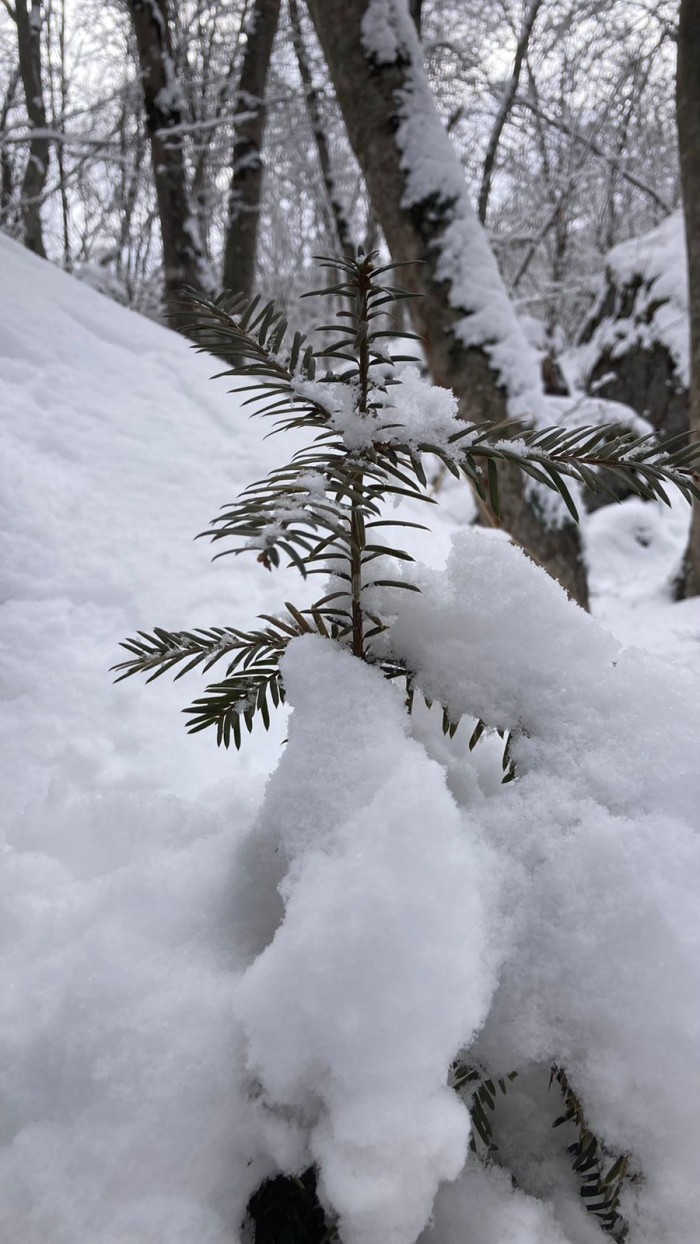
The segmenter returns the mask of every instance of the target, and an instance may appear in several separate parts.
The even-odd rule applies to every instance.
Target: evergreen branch
[[[371,642],[387,629],[387,622],[369,609],[367,592],[378,586],[417,592],[418,587],[391,575],[391,563],[412,560],[410,552],[387,542],[381,528],[422,525],[383,517],[386,502],[405,499],[432,504],[422,457],[434,454],[456,478],[465,477],[499,514],[498,465],[510,463],[561,496],[573,518],[579,517],[566,480],[608,490],[598,471],[623,473],[632,492],[668,502],[664,484],[675,484],[686,498],[699,497],[700,444],[662,449],[620,427],[530,429],[517,422],[482,428],[467,424],[444,443],[414,442],[401,422],[400,400],[387,411],[386,392],[401,379],[392,369],[397,360],[384,346],[386,336],[414,336],[385,329],[386,310],[405,293],[380,281],[398,265],[377,268],[373,254],[353,261],[322,258],[323,267],[343,274],[327,291],[342,304],[335,323],[320,329],[334,334],[329,345],[316,350],[299,331],[289,335],[287,321],[273,304],[233,294],[214,299],[189,294],[193,320],[188,328],[199,349],[223,360],[254,413],[273,421],[273,431],[312,430],[314,439],[289,462],[248,487],[212,521],[206,534],[214,543],[233,542],[215,556],[253,551],[264,568],[277,567],[284,556],[302,575],[331,574],[344,590],[330,592],[308,610],[298,611],[289,603],[284,618],[264,616],[264,628],[248,632],[232,628],[172,632],[158,628],[123,642],[129,657],[114,667],[120,679],[139,673],[150,681],[171,670],[177,679],[197,668],[204,673],[225,658],[225,677],[209,686],[187,711],[191,732],[216,725],[218,743],[241,745],[241,722],[250,730],[257,715],[269,724],[268,699],[278,704],[283,697],[278,661],[291,637],[312,632],[351,646],[354,654],[380,666],[386,677],[406,677],[408,705],[412,702],[411,674],[394,662],[374,659]],[[505,782],[516,776],[506,736],[503,765]],[[443,730],[452,736],[458,727],[443,707]],[[344,364],[341,373],[328,369],[334,359]]]
[[[567,1123],[573,1124],[577,1130],[577,1139],[566,1148],[572,1160],[572,1169],[579,1176],[581,1183],[581,1197],[586,1209],[598,1219],[604,1230],[620,1244],[626,1239],[629,1227],[619,1211],[620,1198],[625,1182],[631,1177],[629,1155],[623,1154],[610,1161],[601,1143],[589,1128],[580,1099],[574,1091],[563,1069],[556,1065],[551,1069],[550,1086],[556,1080],[562,1093],[566,1112],[557,1118],[553,1124],[555,1128]]]
[[[517,1072],[511,1072],[505,1077],[491,1077],[483,1068],[457,1060],[452,1067],[450,1080],[453,1087],[464,1100],[469,1110],[473,1127],[470,1138],[470,1148],[473,1153],[478,1153],[478,1141],[482,1145],[488,1157],[498,1152],[498,1146],[493,1139],[491,1117],[496,1108],[499,1091],[502,1096],[507,1094],[508,1083],[517,1078]]]
[[[122,641],[120,646],[132,654],[130,658],[113,666],[112,671],[120,671],[116,683],[136,674],[149,674],[148,683],[187,659],[188,664],[178,672],[177,678],[202,663],[206,670],[228,653],[240,650],[245,644],[248,637],[245,633],[232,628],[197,629],[190,632],[182,631],[172,632],[156,627],[152,633],[138,632],[138,636]]]
[[[217,733],[217,744],[229,748],[232,737],[236,748],[240,749],[242,738],[242,721],[250,734],[257,714],[261,717],[266,730],[270,725],[269,699],[276,708],[284,699],[284,690],[280,672],[277,663],[260,659],[250,663],[246,670],[207,687],[204,695],[196,699],[184,712],[190,715],[187,732],[194,733],[215,726]]]
[[[543,484],[561,494],[574,519],[578,520],[577,510],[564,481],[566,476],[593,489],[600,487],[607,491],[595,472],[605,470],[622,476],[630,490],[642,498],[670,503],[663,484],[675,484],[687,501],[700,498],[697,476],[700,472],[700,442],[659,448],[650,436],[639,437],[620,425],[602,425],[571,430],[559,428],[539,429],[524,429],[519,425],[510,424],[476,433],[471,427],[451,438],[456,448],[469,437],[461,455],[454,451],[451,462],[476,482],[480,460],[490,463],[510,462],[524,470]],[[487,489],[494,512],[498,513],[498,499],[493,480],[489,475]],[[428,445],[421,445],[422,452],[433,451]]]

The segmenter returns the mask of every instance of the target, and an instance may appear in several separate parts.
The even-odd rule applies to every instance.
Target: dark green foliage
[[[570,1122],[578,1132],[576,1140],[566,1148],[572,1160],[572,1168],[580,1180],[580,1194],[585,1208],[598,1219],[605,1231],[621,1244],[627,1238],[628,1228],[619,1211],[620,1198],[625,1182],[631,1178],[629,1155],[610,1156],[600,1141],[589,1128],[582,1105],[562,1068],[554,1066],[551,1073],[550,1084],[557,1082],[562,1093],[565,1112],[554,1121],[554,1128]]]
[[[498,1151],[498,1145],[493,1141],[491,1116],[496,1108],[498,1096],[506,1094],[509,1082],[517,1078],[517,1072],[512,1072],[504,1077],[491,1077],[484,1069],[457,1061],[452,1068],[452,1085],[468,1106],[472,1123],[472,1131],[470,1139],[470,1148],[473,1153],[482,1152],[485,1157],[493,1157]]]
[[[429,494],[423,458],[433,454],[453,476],[466,478],[498,516],[498,462],[513,462],[538,483],[558,492],[575,519],[578,515],[567,479],[609,492],[598,472],[601,468],[624,477],[628,487],[640,496],[668,501],[663,483],[673,482],[687,499],[700,496],[692,477],[700,462],[700,445],[660,449],[647,437],[639,438],[619,427],[530,429],[517,422],[480,429],[466,423],[445,445],[401,437],[401,426],[376,420],[388,387],[400,382],[392,367],[412,357],[387,353],[386,340],[414,336],[396,331],[387,313],[406,293],[388,282],[395,265],[378,266],[374,254],[351,261],[333,258],[320,263],[342,279],[322,292],[341,305],[333,323],[318,330],[332,334],[328,345],[316,349],[269,304],[228,294],[211,301],[193,294],[187,332],[201,350],[225,362],[221,376],[232,378],[253,413],[272,420],[274,433],[300,429],[311,433],[311,442],[284,465],[250,486],[214,520],[206,534],[216,544],[227,543],[217,556],[252,552],[268,571],[285,561],[304,576],[333,574],[333,588],[304,611],[287,604],[285,615],[263,618],[264,628],[244,633],[231,627],[172,633],[159,628],[123,642],[130,657],[115,667],[121,679],[140,672],[152,679],[179,666],[176,678],[198,667],[204,673],[227,656],[226,672],[186,709],[190,733],[215,726],[218,744],[238,746],[258,716],[267,728],[270,712],[284,697],[278,663],[290,638],[313,632],[347,645],[357,657],[377,663],[388,677],[406,676],[408,708],[411,703],[410,673],[394,662],[375,659],[372,642],[389,624],[368,608],[366,593],[378,585],[396,590],[418,590],[386,567],[412,558],[390,540],[391,530],[420,525],[384,517],[384,503],[393,498],[435,503]],[[373,434],[359,448],[349,449],[332,415],[342,392],[358,420],[375,418]],[[505,781],[515,775],[506,746]],[[445,714],[443,726],[451,735],[458,725]]]
[[[632,1178],[629,1155],[611,1156],[589,1127],[580,1100],[574,1091],[564,1070],[556,1065],[551,1068],[550,1088],[556,1083],[563,1097],[564,1112],[551,1124],[555,1128],[568,1124],[576,1129],[576,1139],[566,1146],[573,1170],[580,1182],[580,1196],[585,1209],[595,1216],[603,1230],[621,1244],[627,1239],[628,1227],[619,1210],[621,1193],[626,1182]],[[493,1077],[482,1067],[458,1061],[452,1067],[451,1084],[468,1106],[472,1122],[470,1150],[487,1161],[498,1161],[499,1148],[493,1137],[493,1124],[497,1116],[498,1103],[507,1093],[509,1084],[517,1078],[517,1072],[511,1072],[504,1077]]]
[[[316,1194],[316,1179],[314,1170],[310,1169],[298,1177],[278,1176],[264,1182],[251,1198],[248,1207],[248,1217],[253,1228],[255,1244],[329,1244],[337,1235],[335,1228],[327,1225],[324,1213]]]

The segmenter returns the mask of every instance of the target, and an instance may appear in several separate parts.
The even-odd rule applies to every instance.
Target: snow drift
[[[623,1203],[635,1244],[696,1244],[699,1218],[696,1181],[700,959],[698,952],[700,679],[697,670],[697,616],[686,611],[685,665],[624,648],[501,536],[477,531],[459,534],[445,569],[413,568],[422,595],[405,593],[391,636],[394,651],[415,669],[419,689],[473,719],[516,730],[518,780],[503,787],[493,739],[468,750],[469,724],[445,739],[436,712],[406,717],[399,690],[328,641],[305,637],[291,644],[283,666],[290,699],[289,740],[260,807],[261,777],[277,758],[283,723],[239,757],[221,756],[208,738],[186,739],[178,715],[182,691],[109,686],[117,639],[141,626],[234,624],[280,607],[287,585],[244,559],[210,566],[207,548],[190,540],[219,506],[278,458],[183,341],[106,301],[0,237],[4,504],[2,764],[5,787],[0,954],[0,1238],[10,1244],[235,1244],[249,1194],[268,1173],[319,1164],[321,1196],[351,1243],[590,1244],[605,1237],[581,1207],[578,1185],[551,1122],[558,1109],[545,1084],[550,1063],[564,1065],[598,1134],[640,1174]],[[469,1154],[469,1113],[447,1082],[457,1055],[501,1073],[519,1072],[493,1119],[503,1172]],[[594,518],[592,545],[603,562],[610,533],[662,599],[659,566],[683,537],[662,538],[659,507],[648,507],[646,544],[632,538],[641,515],[629,508]],[[449,490],[425,552],[436,563],[461,512]]]

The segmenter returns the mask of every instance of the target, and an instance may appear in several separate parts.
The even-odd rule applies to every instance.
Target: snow
[[[428,442],[439,448],[451,449],[450,440],[464,430],[464,423],[459,420],[457,400],[451,391],[431,384],[414,365],[394,367],[387,364],[375,364],[372,368],[372,409],[362,412],[357,410],[357,394],[351,385],[303,380],[294,383],[295,393],[319,405],[329,414],[329,426],[340,434],[347,450],[368,448],[375,442],[416,446]]]
[[[422,1244],[450,1244],[454,1241],[462,1241],[467,1244],[532,1244],[566,1244],[564,1236],[551,1208],[513,1188],[506,1172],[494,1168],[486,1169],[471,1159],[459,1180],[441,1192],[436,1203],[433,1223],[422,1239]]]
[[[262,574],[252,561],[240,559],[234,577],[227,559],[212,564],[209,543],[192,540],[227,501],[279,459],[280,447],[264,439],[220,383],[209,382],[216,364],[196,356],[183,339],[103,299],[0,236],[0,269],[5,303],[0,335],[3,448],[1,471],[3,616],[2,637],[4,696],[13,706],[0,725],[5,777],[5,813],[21,810],[29,790],[34,798],[112,789],[114,785],[163,790],[189,797],[224,779],[228,773],[208,740],[186,737],[179,716],[184,692],[164,682],[155,696],[132,684],[113,687],[109,668],[120,656],[118,640],[155,624],[176,627],[247,624],[260,612],[270,612],[286,594],[285,579]],[[228,762],[239,782],[270,766],[277,744]]]
[[[564,1065],[585,1102],[591,1126],[619,1152],[630,1152],[645,1176],[628,1208],[638,1240],[692,1241],[697,1233],[696,1156],[700,1133],[694,1104],[700,1091],[697,1042],[700,1031],[700,971],[697,896],[700,885],[700,773],[697,766],[697,740],[700,735],[700,676],[687,668],[659,662],[632,648],[623,649],[594,619],[568,602],[560,589],[499,534],[472,530],[458,536],[445,573],[415,570],[422,594],[407,594],[391,636],[392,649],[415,669],[417,685],[426,695],[447,704],[454,719],[462,713],[517,732],[512,752],[521,775],[499,800],[471,795],[469,809],[489,845],[501,853],[503,886],[500,917],[512,936],[490,1012],[477,1044],[480,1061],[501,1071],[542,1062]],[[507,600],[507,610],[494,610],[494,601]]]
[[[468,716],[451,741],[417,695],[413,718],[404,715],[401,687],[317,636],[293,641],[283,661],[292,714],[253,734],[241,755],[218,752],[206,734],[187,738],[178,711],[201,683],[110,684],[119,639],[143,627],[245,625],[289,599],[304,603],[304,584],[243,558],[212,563],[207,543],[191,541],[223,503],[286,456],[209,376],[214,367],[173,334],[121,308],[0,237],[3,581],[0,734],[3,781],[0,970],[0,1239],[11,1244],[238,1244],[247,1197],[268,1173],[319,1164],[321,1195],[351,1243],[590,1244],[603,1235],[584,1209],[554,1121],[562,1099],[546,1085],[551,1061],[564,1065],[597,1133],[644,1175],[626,1198],[633,1244],[696,1244],[700,1001],[698,956],[700,603],[671,604],[670,583],[684,547],[688,511],[635,501],[597,511],[585,525],[595,619],[588,617],[499,533],[460,529],[472,515],[467,490],[448,479],[410,546],[428,564],[409,568],[425,591],[384,595],[396,618],[390,643],[416,666],[419,688]],[[519,1071],[493,1118],[499,1156],[519,1180],[468,1155],[469,1112],[447,1081],[456,1054],[499,1073]],[[502,786],[498,736],[466,748],[474,716],[517,730],[518,780]],[[449,396],[432,394],[430,419],[450,421]],[[412,419],[426,395],[416,380]],[[388,410],[399,400],[400,385],[388,387]]]
[[[288,867],[280,885],[285,905],[284,918],[241,982],[241,1007],[252,1069],[260,1078],[268,1105],[307,1120],[309,1150],[321,1166],[321,1192],[340,1215],[341,1238],[350,1242],[414,1240],[427,1221],[440,1180],[455,1178],[465,1161],[469,1131],[469,1114],[446,1083],[446,1068],[483,1021],[486,1001],[493,987],[489,930],[490,861],[482,846],[470,836],[447,789],[444,772],[409,735],[401,691],[326,639],[306,637],[293,642],[284,658],[283,675],[293,711],[287,748],[269,786],[258,826],[271,858],[282,855]],[[431,849],[425,852],[429,824]]]
[[[582,349],[580,365],[586,372],[606,349],[614,359],[637,347],[649,350],[657,340],[666,347],[673,361],[681,387],[688,388],[690,373],[690,345],[687,258],[683,213],[680,208],[649,233],[616,245],[606,256],[605,265],[617,290],[640,281],[640,287],[635,297],[633,315],[627,318],[614,316],[602,321],[588,344]]]

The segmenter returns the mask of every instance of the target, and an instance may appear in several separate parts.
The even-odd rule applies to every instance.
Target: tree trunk
[[[332,220],[337,246],[344,257],[352,259],[356,256],[350,225],[335,184],[331,163],[329,146],[324,125],[319,96],[314,83],[304,41],[298,4],[296,0],[289,0],[289,12],[293,43],[304,92],[309,120],[317,152],[322,179],[327,198],[329,214]]]
[[[14,162],[8,146],[0,143],[0,222],[6,230],[12,223],[13,210],[12,205],[14,190]],[[17,89],[20,79],[19,65],[17,65],[10,77],[0,108],[0,139],[7,123],[8,116],[14,104]]]
[[[264,96],[272,49],[279,18],[280,0],[256,0],[251,19],[239,85],[236,110],[233,120],[236,132],[232,158],[232,170],[223,271],[223,284],[227,288],[250,296],[254,287],[263,171],[262,152],[266,115]]]
[[[417,35],[405,0],[391,0],[381,7],[363,0],[308,0],[308,6],[325,54],[349,138],[365,178],[372,207],[383,230],[394,261],[412,264],[402,272],[402,284],[423,296],[411,304],[413,318],[424,341],[428,364],[435,382],[454,390],[464,418],[480,424],[512,418],[546,418],[539,368],[521,330],[482,229],[469,200],[460,162],[440,121],[426,79]],[[582,604],[587,605],[587,587],[578,529],[564,518],[548,523],[545,503],[537,491],[526,486],[517,467],[500,471],[502,524],[514,538]]]
[[[689,296],[691,351],[691,374],[689,396],[689,426],[691,435],[700,436],[700,0],[681,0],[678,40],[677,80],[676,103],[689,275]],[[694,502],[690,536],[678,589],[680,596],[700,595],[700,504]]]
[[[168,14],[167,0],[128,0],[137,47],[142,82],[147,134],[149,138],[162,241],[165,303],[169,317],[176,328],[183,313],[183,287],[201,288],[206,283],[202,253],[195,222],[190,210],[181,126],[184,120],[181,96],[175,79]]]
[[[42,23],[41,0],[32,0],[31,11],[28,10],[26,0],[16,0],[14,13],[17,27],[19,66],[24,90],[29,128],[39,134],[31,138],[28,159],[21,191],[25,246],[41,257],[46,258],[41,215],[41,202],[48,175],[50,146],[46,133],[47,125],[42,82],[41,47],[41,31]]]

